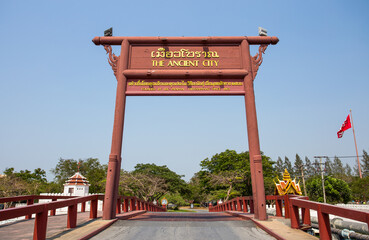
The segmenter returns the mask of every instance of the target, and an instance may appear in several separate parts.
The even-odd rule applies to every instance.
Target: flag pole
[[[356,153],[358,165],[359,175],[361,179],[362,177],[361,168],[359,158],[357,146],[355,134],[353,120],[352,116],[352,112],[350,108],[350,115],[352,128],[353,132],[354,140],[355,143]]]

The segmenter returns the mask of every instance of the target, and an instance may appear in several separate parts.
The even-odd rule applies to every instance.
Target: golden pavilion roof
[[[290,175],[287,170],[286,168],[283,174],[283,180],[279,180],[277,177],[277,182],[273,180],[275,184],[275,189],[274,194],[276,195],[280,195],[280,196],[289,194],[296,195],[302,195],[301,189],[299,183],[300,182],[296,183],[296,179],[294,179],[292,180]]]

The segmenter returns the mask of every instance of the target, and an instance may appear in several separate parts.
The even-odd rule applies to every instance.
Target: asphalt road
[[[222,239],[229,240],[254,239],[261,239],[266,240],[271,239],[275,239],[259,228],[251,221],[246,221],[229,215],[224,213],[147,213],[128,220],[122,220],[118,221],[104,231],[92,238],[94,240],[109,239],[116,240],[120,239],[131,240],[165,240],[163,239],[172,240],[218,240]]]

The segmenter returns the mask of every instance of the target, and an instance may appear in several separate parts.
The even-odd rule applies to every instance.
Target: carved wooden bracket
[[[105,50],[106,50],[106,53],[109,54],[108,61],[110,65],[111,66],[115,76],[117,77],[118,62],[120,58],[121,57],[117,56],[113,53],[112,54],[112,49],[111,45],[103,45]]]
[[[252,66],[253,74],[253,78],[254,80],[256,76],[258,71],[259,66],[262,64],[263,60],[262,54],[264,54],[266,49],[268,45],[260,45],[259,48],[259,53],[252,57]]]

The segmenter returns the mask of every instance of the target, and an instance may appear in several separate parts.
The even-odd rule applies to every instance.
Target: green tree
[[[185,176],[183,175],[179,175],[176,173],[170,170],[166,165],[160,166],[158,166],[154,164],[138,164],[135,166],[135,170],[131,173],[140,173],[147,174],[151,176],[156,176],[165,180],[165,184],[167,184],[168,188],[168,192],[173,193],[187,194],[189,192],[186,182],[181,178]]]
[[[168,203],[170,203],[174,204],[178,206],[183,206],[188,205],[188,201],[185,200],[181,194],[177,193],[167,193],[169,194],[165,194],[162,198],[166,197],[165,198],[167,199]],[[161,202],[161,199],[160,200]]]
[[[211,191],[210,187],[209,189],[210,183],[210,173],[204,171],[200,171],[196,173],[195,173],[193,177],[191,178],[189,183],[188,186],[189,190],[189,194],[186,196],[188,200],[194,201],[194,202],[202,204],[206,202],[209,198],[209,195]]]
[[[6,168],[4,172],[4,174],[8,177],[7,181],[8,180],[12,182],[16,185],[17,184],[22,185],[27,188],[26,189],[27,194],[37,194],[41,193],[45,189],[48,184],[46,177],[46,172],[42,169],[40,168],[34,169],[33,173],[29,170],[21,170],[18,172],[14,171],[14,168]],[[22,189],[24,188],[20,188],[18,189]]]
[[[332,176],[336,178],[344,179],[345,175],[345,170],[343,166],[342,162],[339,158],[335,156],[332,165]]]
[[[105,192],[105,185],[107,169],[107,165],[100,165],[98,158],[89,158],[84,160],[64,159],[60,158],[55,168],[51,169],[51,172],[55,175],[54,179],[57,184],[59,184],[61,190],[63,187],[63,185],[67,179],[75,174],[78,170],[79,165],[79,172],[89,181],[90,185],[89,189],[90,193],[101,193]]]
[[[332,163],[329,157],[327,157],[324,164],[324,170],[327,175],[331,176],[333,172],[332,171]]]
[[[325,185],[326,199],[328,203],[346,203],[352,199],[351,192],[350,188],[346,182],[340,179],[334,178],[327,175],[324,180]],[[324,198],[323,197],[322,182],[320,177],[315,177],[308,180],[306,186],[308,195],[310,200],[314,201],[323,202]]]
[[[285,156],[284,165],[284,166],[287,170],[291,176],[294,176],[294,172],[292,166],[292,165],[288,157]]]
[[[352,170],[350,166],[348,166],[350,165],[346,163],[345,168],[345,175],[350,178],[352,178]]]
[[[315,159],[313,164],[314,168],[314,175],[312,176],[320,176],[321,169],[320,166],[320,161],[317,159]],[[324,171],[324,167],[323,165],[323,169]]]
[[[120,178],[120,186],[121,190],[120,194],[123,195],[135,196],[146,201],[151,201],[158,200],[164,195],[168,192],[168,185],[165,179],[159,176],[155,175],[145,172],[133,172],[121,171]]]
[[[363,201],[367,201],[369,198],[369,176],[365,177],[364,176],[361,180],[358,176],[354,181],[351,182],[351,187],[353,198],[356,200]]]
[[[234,184],[233,189],[233,193],[238,192],[239,195],[247,196],[252,195],[251,178],[250,169],[249,152],[245,152],[237,153],[236,151],[227,149],[223,152],[216,154],[210,159],[206,158],[199,164],[202,168],[199,175],[201,184],[204,185],[204,188],[210,197],[215,191],[226,193],[225,190],[229,188],[229,186],[212,185],[210,181],[211,179],[211,174],[219,174],[223,172],[236,172],[241,175],[244,181]],[[272,192],[273,187],[273,183],[272,179],[275,177],[276,173],[273,167],[274,162],[269,158],[262,153],[262,162],[263,168],[264,182],[266,194]]]
[[[281,157],[278,157],[278,158],[276,162],[275,169],[278,175],[278,176],[282,174],[283,174],[285,168],[284,167],[283,161],[282,161]]]
[[[362,170],[362,174],[364,178],[365,177],[369,176],[369,157],[368,153],[364,150],[363,151],[363,157],[361,161]]]
[[[33,188],[32,185],[28,182],[17,176],[15,172],[14,173],[14,168],[7,168],[4,172],[5,176],[0,177],[0,197],[10,197],[22,195],[28,195],[34,193],[32,192]],[[7,207],[12,203],[10,203],[5,207]]]
[[[313,165],[308,157],[305,157],[305,168],[306,170],[304,173],[307,177],[308,178],[314,175],[315,173],[315,169]],[[306,175],[305,173],[306,172]]]
[[[294,174],[295,172],[294,177],[295,177],[300,180],[301,180],[302,172],[301,172],[304,168],[304,164],[302,160],[298,154],[296,154],[294,165]]]

